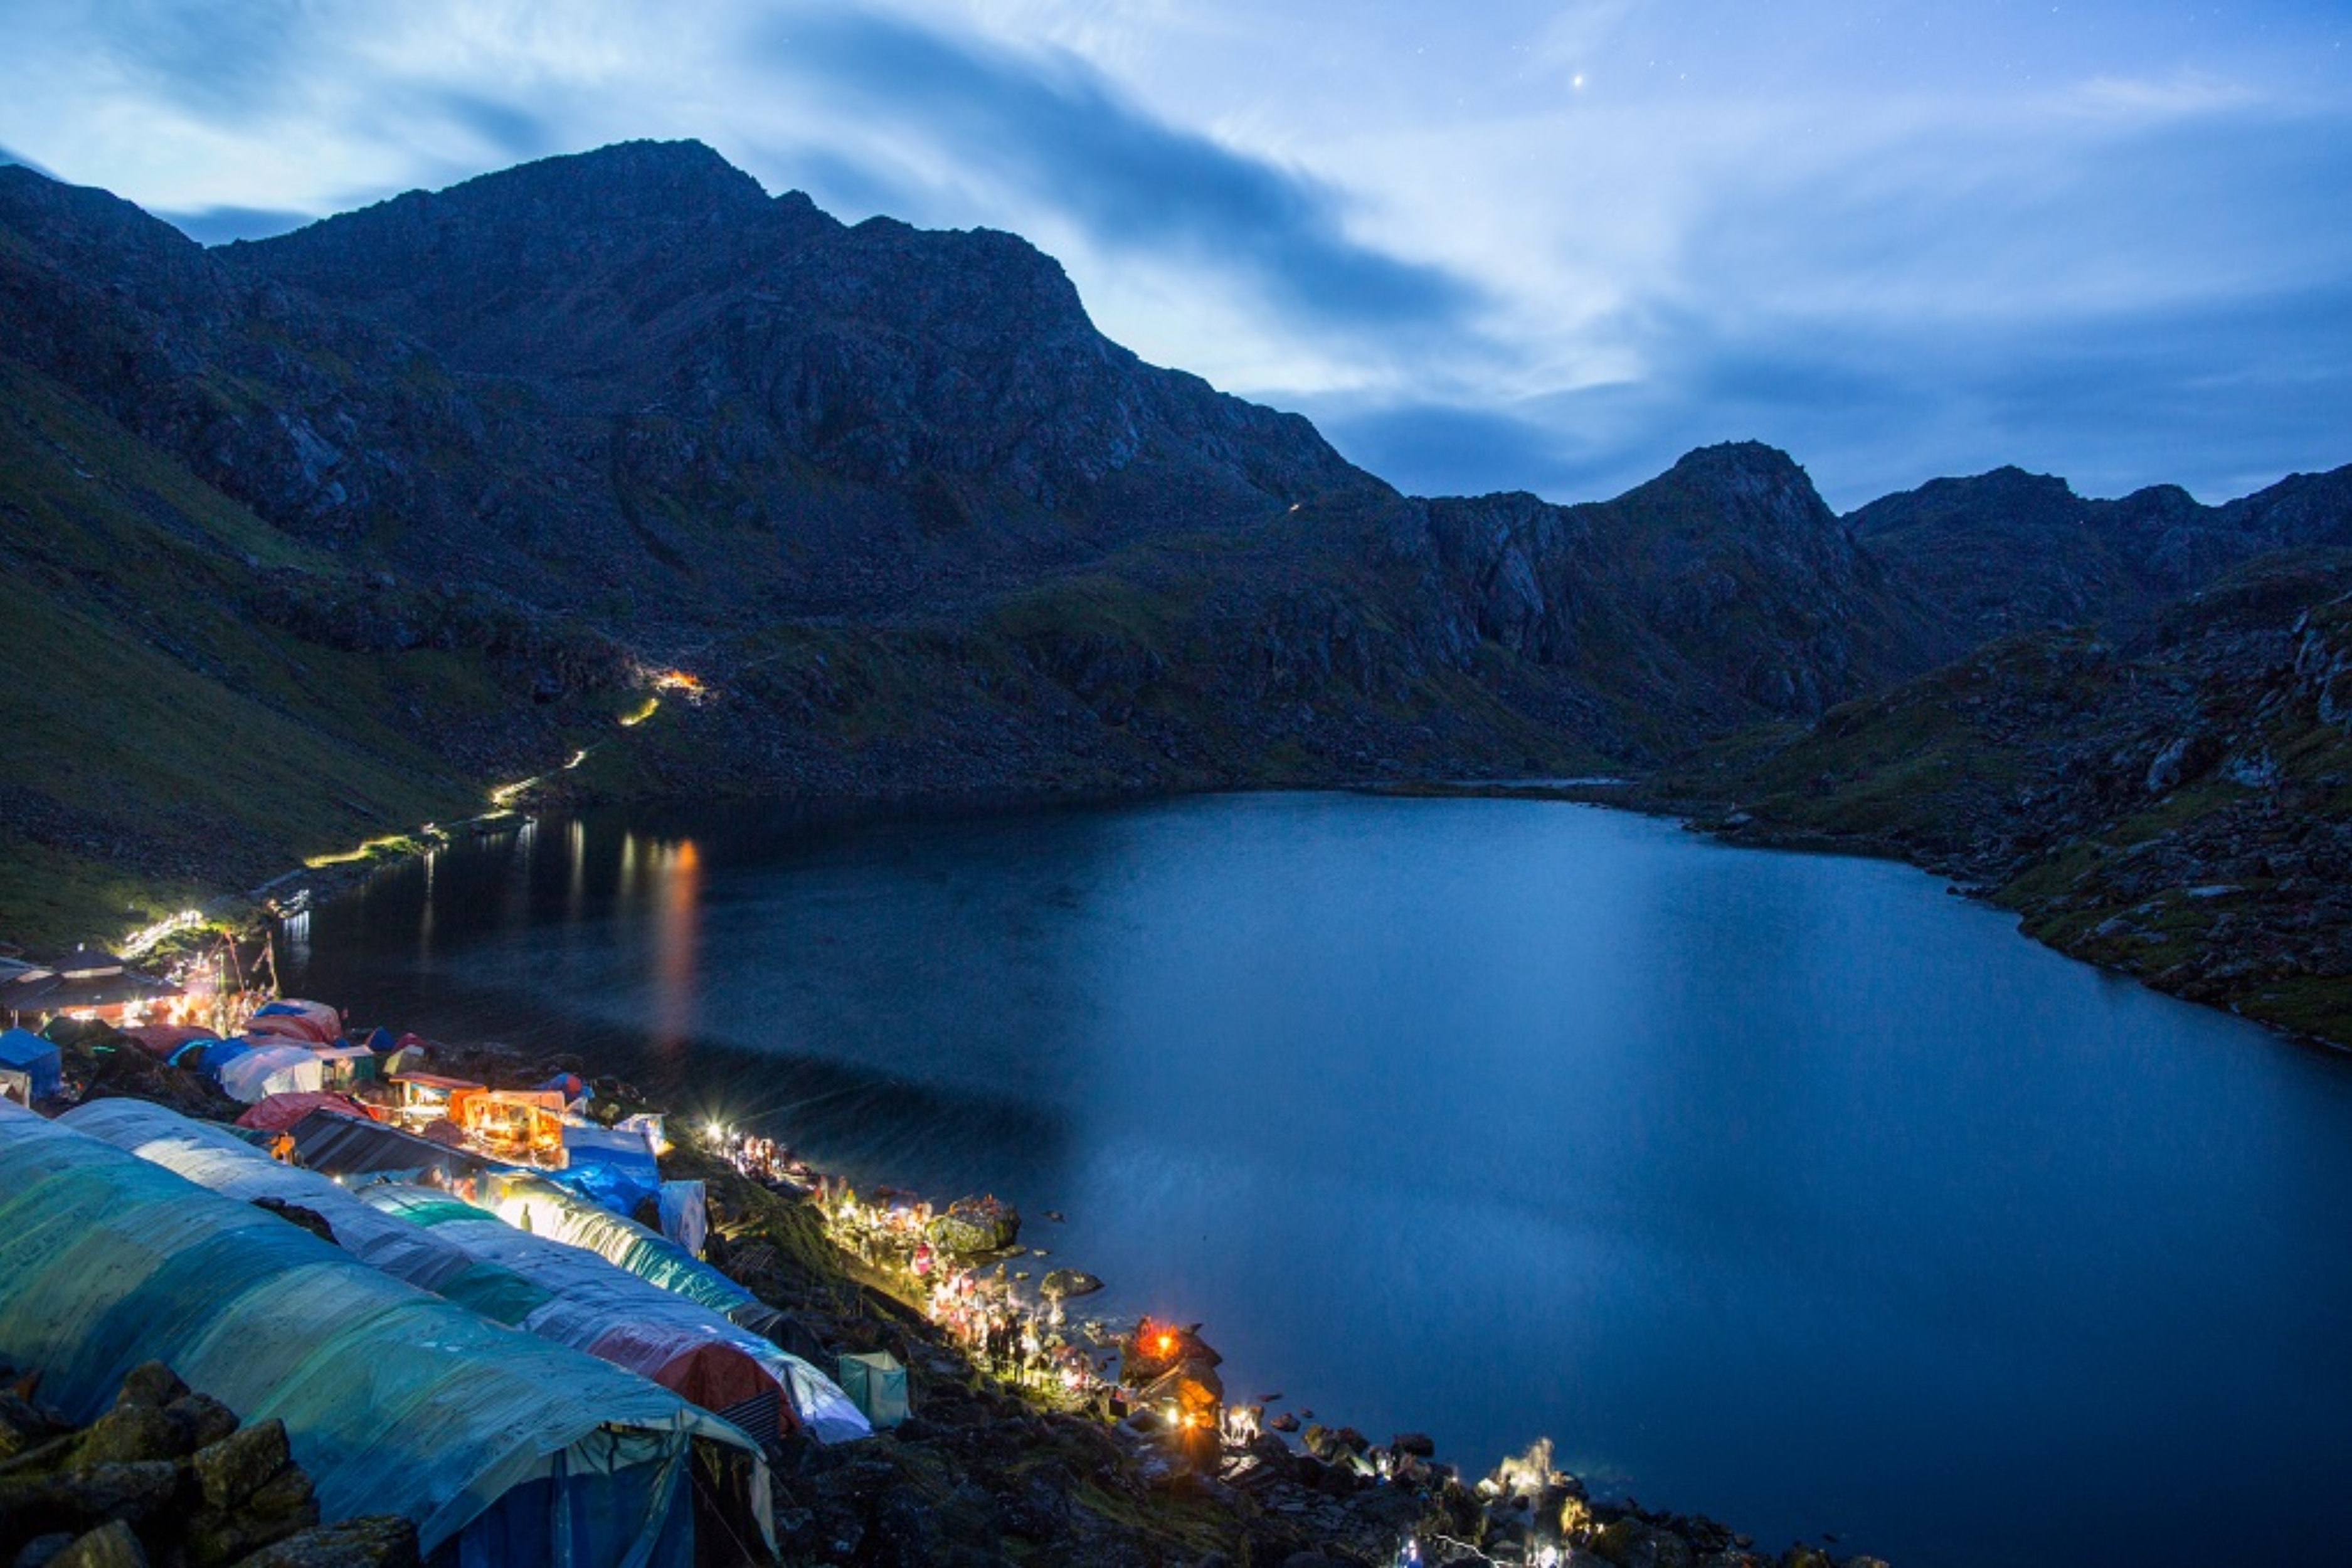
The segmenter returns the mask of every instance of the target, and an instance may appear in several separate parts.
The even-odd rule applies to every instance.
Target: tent
[[[308,1207],[324,1217],[340,1245],[372,1266],[504,1323],[637,1372],[766,1442],[804,1424],[824,1441],[840,1441],[869,1434],[848,1400],[814,1368],[718,1316],[619,1270],[592,1254],[512,1230],[486,1211],[463,1204],[439,1189],[396,1182],[344,1187],[327,1176],[276,1163],[234,1134],[146,1102],[115,1100],[79,1107],[58,1121],[226,1195],[249,1201],[268,1196]]]
[[[698,1180],[677,1180],[662,1182],[657,1201],[657,1211],[663,1235],[698,1258],[702,1258],[708,1233],[709,1210],[705,1183]]]
[[[331,1089],[349,1089],[362,1082],[373,1081],[378,1077],[379,1058],[364,1046],[344,1044],[311,1047],[320,1065],[323,1085]]]
[[[657,1194],[662,1184],[654,1151],[642,1131],[608,1129],[577,1121],[566,1121],[561,1130],[566,1162],[562,1184],[615,1214],[633,1215],[641,1202]]]
[[[652,1230],[590,1202],[539,1173],[508,1169],[494,1173],[483,1185],[480,1201],[509,1223],[598,1254],[608,1261],[669,1291],[695,1300],[752,1331],[765,1334],[782,1321],[782,1315],[721,1272]]]
[[[367,1107],[347,1095],[332,1092],[289,1092],[271,1095],[253,1105],[236,1119],[238,1127],[272,1131],[286,1131],[315,1110],[368,1120]]]
[[[838,1363],[840,1385],[876,1429],[895,1427],[910,1415],[906,1368],[886,1352],[865,1354],[842,1354]]]
[[[445,1181],[483,1177],[509,1167],[488,1158],[442,1144],[373,1121],[360,1121],[329,1111],[312,1111],[292,1125],[299,1158],[306,1167],[326,1174],[343,1177],[394,1174],[420,1178],[429,1173]]]
[[[277,1034],[319,1045],[331,1045],[342,1037],[342,1025],[340,1014],[329,1005],[299,999],[284,999],[265,1005],[247,1022],[247,1034]]]
[[[217,1047],[207,1054],[205,1070],[230,1097],[248,1105],[277,1093],[320,1091],[323,1086],[323,1069],[318,1058],[310,1048],[291,1044],[256,1043],[247,1050],[219,1065]]]
[[[20,1028],[11,1028],[0,1034],[0,1068],[11,1069],[26,1077],[32,1100],[59,1094],[62,1084],[60,1051],[53,1042]]]
[[[218,1038],[215,1031],[202,1026],[153,1024],[127,1028],[121,1032],[146,1052],[160,1058],[168,1058],[182,1047],[194,1042],[210,1041]]]
[[[524,1328],[633,1368],[761,1436],[804,1426],[824,1442],[844,1441],[870,1435],[870,1429],[841,1390],[814,1367],[709,1309],[616,1268],[595,1253],[509,1226],[491,1213],[432,1187],[383,1182],[353,1189],[358,1201],[415,1225],[480,1259],[495,1262],[552,1291],[557,1299],[525,1321]]]
[[[684,1568],[693,1558],[693,1484],[705,1454],[748,1479],[748,1500],[772,1553],[765,1461],[741,1432],[648,1382],[596,1359],[519,1333],[377,1272],[337,1247],[256,1207],[205,1190],[94,1138],[0,1103],[0,1358],[42,1370],[41,1395],[81,1423],[107,1409],[131,1367],[160,1359],[248,1422],[281,1418],[326,1520],[395,1511],[416,1521],[424,1552],[446,1562]]]
[[[0,1068],[0,1099],[11,1100],[28,1108],[34,1097],[29,1074],[13,1068]]]
[[[161,1105],[126,1099],[110,1099],[79,1105],[58,1119],[58,1124],[113,1145],[212,1191],[246,1202],[272,1197],[309,1208],[326,1220],[338,1245],[367,1264],[417,1288],[441,1295],[498,1322],[516,1326],[550,1299],[547,1291],[495,1265],[480,1263],[467,1254],[359,1201],[330,1177],[278,1163],[232,1130],[186,1118]]]

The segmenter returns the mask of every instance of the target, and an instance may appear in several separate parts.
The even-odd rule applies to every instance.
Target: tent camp
[[[22,1077],[30,1094],[24,1103],[59,1093],[61,1086],[61,1056],[57,1044],[20,1028],[11,1028],[0,1034],[0,1070],[8,1070]]]
[[[375,1268],[512,1326],[633,1370],[734,1423],[762,1442],[807,1425],[823,1440],[840,1441],[868,1434],[844,1395],[814,1368],[713,1313],[615,1268],[594,1255],[513,1230],[488,1212],[458,1202],[440,1189],[404,1184],[373,1184],[348,1190],[326,1176],[278,1163],[234,1134],[146,1102],[113,1099],[79,1107],[58,1121],[226,1195],[248,1201],[272,1197],[308,1207],[326,1220],[339,1244]]]
[[[714,1471],[756,1520],[772,1554],[765,1463],[742,1433],[650,1383],[592,1357],[520,1333],[376,1272],[335,1247],[254,1206],[219,1195],[91,1137],[0,1103],[0,1357],[42,1370],[41,1395],[82,1423],[106,1409],[131,1367],[157,1359],[249,1421],[281,1418],[327,1521],[395,1510],[416,1521],[424,1551],[439,1563],[572,1563],[680,1568],[693,1560],[696,1498]]]

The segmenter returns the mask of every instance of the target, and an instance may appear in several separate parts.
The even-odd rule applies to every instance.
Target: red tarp
[[[369,1120],[368,1108],[349,1095],[331,1092],[300,1091],[273,1094],[255,1104],[237,1118],[237,1126],[273,1131],[289,1129],[310,1111],[321,1110]]]
[[[121,1031],[147,1052],[160,1058],[167,1058],[182,1046],[192,1042],[215,1039],[220,1037],[210,1028],[162,1025],[148,1025]]]
[[[744,1352],[722,1342],[699,1338],[690,1331],[658,1323],[623,1322],[598,1337],[588,1349],[596,1357],[635,1372],[704,1409],[718,1412],[764,1394],[782,1394],[778,1383]]]
[[[310,1015],[257,1013],[247,1022],[244,1032],[249,1037],[266,1035],[275,1037],[289,1043],[314,1046],[333,1044],[341,1037],[340,1030]]]

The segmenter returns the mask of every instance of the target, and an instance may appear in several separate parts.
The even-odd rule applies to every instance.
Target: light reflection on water
[[[2350,1521],[2339,1498],[2352,1351],[2335,1321],[2352,1278],[2340,1201],[2352,1185],[2352,1069],[2060,959],[1916,873],[1880,863],[1723,849],[1649,820],[1546,803],[1261,795],[958,821],[814,822],[735,808],[550,824],[565,853],[533,856],[528,838],[462,847],[317,912],[304,986],[363,1016],[446,1037],[499,1037],[635,1076],[679,1110],[751,1119],[860,1181],[1010,1194],[1032,1218],[1024,1237],[1112,1281],[1105,1309],[1206,1320],[1239,1393],[1284,1390],[1376,1436],[1420,1428],[1477,1465],[1546,1431],[1571,1466],[1658,1504],[1712,1511],[1772,1542],[1829,1529],[1900,1563],[2203,1562],[2198,1533],[2148,1498],[2223,1497],[2247,1559],[2320,1560]]]

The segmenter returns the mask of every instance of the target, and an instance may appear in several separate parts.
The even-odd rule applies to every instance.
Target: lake
[[[1540,1434],[1598,1489],[1719,1518],[1769,1547],[1827,1532],[1908,1568],[1984,1563],[2342,1561],[2351,1523],[2352,1063],[2061,958],[1916,870],[1869,860],[1728,848],[1644,817],[1557,803],[1298,793],[939,820],[831,820],[743,806],[552,820],[388,873],[311,914],[286,964],[294,989],[426,1036],[575,1050],[682,1110],[747,1121],[856,1182],[1011,1197],[1029,1218],[1024,1239],[1112,1283],[1098,1309],[1203,1321],[1234,1397],[1275,1392],[1373,1436],[1425,1430],[1454,1462],[1479,1470]]]

